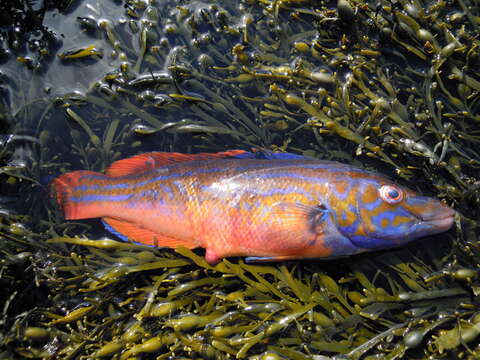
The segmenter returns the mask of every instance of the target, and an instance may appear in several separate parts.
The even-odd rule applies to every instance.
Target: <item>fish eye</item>
[[[397,186],[391,185],[383,185],[379,190],[380,197],[386,202],[390,204],[395,204],[399,202],[403,199],[403,191],[399,188]]]

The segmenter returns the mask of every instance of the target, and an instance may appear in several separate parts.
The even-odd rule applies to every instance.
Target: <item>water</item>
[[[378,3],[287,1],[185,1],[86,1],[43,10],[43,2],[30,2],[37,17],[5,17],[2,32],[1,93],[2,160],[0,211],[2,217],[0,285],[11,290],[0,296],[3,307],[0,354],[7,358],[91,357],[101,350],[123,359],[128,355],[212,358],[309,358],[349,353],[352,359],[367,355],[407,357],[438,356],[443,350],[454,356],[464,349],[453,337],[459,317],[467,328],[476,323],[478,284],[479,153],[478,108],[478,5],[406,2]],[[66,223],[54,209],[46,188],[48,181],[64,171],[80,169],[103,171],[115,160],[147,151],[210,152],[252,147],[286,151],[351,163],[390,175],[407,186],[444,199],[462,214],[456,230],[402,249],[334,261],[248,266],[233,258],[213,269],[194,253],[114,245],[105,249],[72,237],[80,235],[96,240],[108,235],[97,222]],[[401,339],[411,328],[423,330],[421,344],[415,349]],[[422,300],[403,301],[405,291]],[[253,304],[273,311],[250,310]],[[34,26],[36,18],[44,26]]]

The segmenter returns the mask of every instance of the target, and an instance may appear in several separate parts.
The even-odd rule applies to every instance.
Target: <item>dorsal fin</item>
[[[242,156],[250,153],[243,150],[231,150],[231,151],[212,153],[187,154],[172,152],[153,152],[141,154],[114,162],[107,170],[106,174],[113,177],[123,176],[148,171],[163,166],[181,162],[188,162],[198,160],[206,160]]]

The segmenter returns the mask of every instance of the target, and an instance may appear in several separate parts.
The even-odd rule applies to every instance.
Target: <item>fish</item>
[[[191,154],[160,152],[150,152],[116,161],[103,173],[84,170],[72,171],[59,176],[51,182],[52,195],[67,220],[101,218],[106,228],[123,240],[159,247],[176,248],[182,246],[189,249],[205,248],[205,259],[212,264],[218,263],[222,258],[240,256],[252,262],[331,258],[349,256],[368,251],[389,249],[403,245],[413,240],[447,231],[451,228],[454,221],[455,210],[433,197],[427,197],[397,184],[385,176],[350,165],[288,153],[236,150],[226,152]]]

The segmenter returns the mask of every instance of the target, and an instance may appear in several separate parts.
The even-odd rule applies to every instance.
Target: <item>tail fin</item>
[[[56,197],[56,201],[60,208],[64,212],[65,219],[70,220],[92,218],[101,216],[100,211],[99,204],[92,201],[85,201],[85,194],[89,186],[94,186],[100,181],[107,179],[107,176],[100,173],[89,171],[81,170],[79,171],[75,171],[64,174],[53,180],[50,184],[50,189],[52,197]]]

